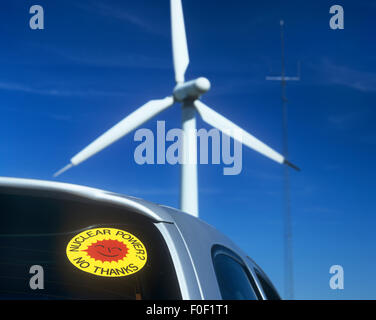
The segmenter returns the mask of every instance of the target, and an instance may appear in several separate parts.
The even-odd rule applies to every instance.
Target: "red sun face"
[[[127,246],[123,243],[117,240],[101,240],[91,244],[87,249],[83,250],[92,258],[96,260],[99,260],[103,262],[107,261],[110,262],[114,261],[116,262],[123,259],[127,255],[128,251]]]

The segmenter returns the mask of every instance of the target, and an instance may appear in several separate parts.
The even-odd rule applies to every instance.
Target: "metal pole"
[[[292,237],[292,220],[291,215],[290,192],[290,183],[289,170],[287,166],[284,166],[284,192],[285,196],[284,233],[284,259],[285,289],[285,294],[287,299],[294,299],[294,289],[293,266]],[[283,154],[286,159],[289,159],[288,148],[288,120],[287,109],[286,86],[285,73],[284,50],[284,21],[280,20],[281,30],[281,66],[282,71],[281,76],[281,95],[282,107],[283,149]]]

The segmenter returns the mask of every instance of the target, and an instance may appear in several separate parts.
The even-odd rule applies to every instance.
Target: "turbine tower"
[[[211,85],[208,79],[202,77],[189,81],[185,81],[185,73],[189,64],[189,58],[185,27],[182,5],[181,0],[171,0],[171,19],[173,62],[175,74],[176,85],[173,90],[172,95],[160,100],[151,100],[125,118],[94,141],[72,158],[67,166],[55,173],[55,177],[74,166],[78,165],[140,126],[177,102],[182,105],[182,126],[183,130],[182,149],[181,179],[180,202],[181,210],[194,216],[198,217],[198,193],[197,170],[197,147],[196,124],[196,111],[205,122],[221,131],[252,149],[281,164],[285,164],[297,170],[300,170],[280,154],[256,138],[201,102],[199,98],[210,89]]]
[[[289,171],[286,166],[284,169],[284,194],[285,198],[284,221],[284,269],[285,295],[287,299],[294,299],[293,262],[292,237],[292,222],[291,211],[290,188],[290,182]],[[284,21],[280,20],[281,34],[281,76],[267,76],[265,80],[280,81],[281,83],[281,92],[282,114],[283,142],[283,156],[288,158],[288,129],[287,110],[286,85],[287,81],[300,81],[300,65],[298,62],[298,76],[290,77],[285,75],[284,42]]]

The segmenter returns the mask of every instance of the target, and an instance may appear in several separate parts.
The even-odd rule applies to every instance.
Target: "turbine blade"
[[[169,97],[159,100],[154,100],[150,101],[132,113],[106,132],[72,158],[71,163],[55,174],[57,176],[74,166],[79,164],[110,145],[124,136],[169,107],[173,105],[174,101],[174,97]]]
[[[53,177],[57,177],[63,173],[71,168],[72,168],[73,165],[71,163],[67,165],[58,171],[53,175]]]
[[[181,0],[170,0],[171,10],[171,21],[172,39],[173,59],[175,74],[175,79],[177,83],[181,83],[185,81],[185,73],[189,64],[189,56],[186,35],[184,19],[182,4]]]
[[[284,161],[284,165],[285,164],[290,167],[296,170],[297,171],[301,171],[301,169],[292,163],[285,159]]]
[[[220,130],[234,139],[242,143],[252,149],[277,162],[281,164],[286,164],[297,170],[300,169],[288,161],[280,154],[253,136],[249,133],[239,127],[232,122],[210,108],[200,101],[196,100],[194,104],[198,112],[204,121],[216,128]]]

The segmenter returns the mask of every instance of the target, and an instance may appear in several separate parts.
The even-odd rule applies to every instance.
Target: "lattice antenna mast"
[[[285,295],[287,299],[294,299],[294,288],[293,265],[292,234],[292,221],[291,212],[290,189],[290,182],[289,171],[286,166],[284,169],[284,194],[285,198],[284,219],[284,277]],[[288,158],[288,129],[287,108],[286,87],[287,81],[300,81],[300,63],[298,62],[297,76],[291,77],[285,75],[284,37],[284,21],[280,20],[281,34],[281,76],[267,76],[265,80],[277,81],[281,81],[281,92],[282,114],[283,144],[283,156]]]

